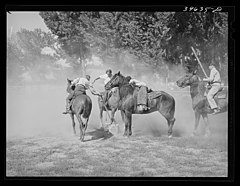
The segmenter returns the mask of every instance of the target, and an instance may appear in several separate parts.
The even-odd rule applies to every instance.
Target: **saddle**
[[[147,105],[145,106],[151,107],[152,100],[153,100],[161,96],[162,95],[162,91],[154,91],[151,89],[147,89],[147,99],[146,103]],[[137,97],[139,89],[140,88],[136,88],[136,90],[137,90],[135,95],[136,97],[136,99],[138,99],[138,95]]]

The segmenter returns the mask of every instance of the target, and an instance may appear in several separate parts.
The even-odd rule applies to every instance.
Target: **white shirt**
[[[111,80],[110,76],[109,78],[107,74],[105,74],[98,77],[101,79],[104,79],[104,83],[105,85]]]
[[[213,83],[214,82],[221,82],[220,73],[215,69],[217,68],[213,67],[210,73],[210,77],[206,80],[211,82]]]
[[[146,84],[145,83],[135,79],[131,79],[129,82],[131,85],[131,83],[135,83],[135,85],[139,87],[142,86],[146,86]]]
[[[88,88],[93,86],[92,85],[90,82],[91,81],[89,81],[85,78],[77,78],[72,81],[72,85],[78,86],[76,85],[83,85],[86,89],[90,89]]]

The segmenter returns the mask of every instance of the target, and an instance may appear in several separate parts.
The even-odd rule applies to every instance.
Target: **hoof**
[[[172,135],[168,135],[168,138],[171,139],[172,137]]]

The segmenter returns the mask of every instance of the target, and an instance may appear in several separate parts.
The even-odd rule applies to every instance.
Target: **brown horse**
[[[118,108],[119,98],[119,90],[118,88],[114,88],[111,90],[111,94],[108,100],[107,101],[106,105],[104,106],[103,100],[99,95],[98,98],[98,102],[100,113],[100,119],[101,125],[104,129],[103,120],[103,111],[106,111],[107,113],[107,110],[111,111],[111,117],[110,115],[111,119],[110,117],[111,122],[110,125],[114,122],[116,123],[114,118],[115,112],[116,112]],[[103,92],[102,92],[99,94],[103,95]]]
[[[200,116],[202,116],[206,126],[206,136],[210,135],[209,125],[208,116],[208,114],[214,113],[212,109],[210,109],[209,104],[205,95],[206,87],[206,83],[201,81],[200,77],[196,75],[196,71],[194,72],[188,73],[177,81],[176,82],[179,87],[183,88],[189,86],[190,86],[190,93],[192,100],[192,107],[194,111],[195,115],[195,124],[194,131],[192,135],[195,135],[199,124]],[[226,112],[228,108],[228,104],[227,89],[224,90],[219,92],[214,96],[214,98],[217,104],[221,111],[217,114],[224,112]]]
[[[105,85],[105,89],[108,90],[114,87],[119,87],[119,93],[120,99],[118,107],[119,110],[121,110],[122,119],[125,124],[125,129],[124,136],[128,136],[128,137],[132,135],[132,114],[146,114],[151,113],[157,111],[161,113],[166,119],[168,123],[168,136],[172,138],[172,128],[174,124],[175,120],[174,116],[175,110],[175,102],[174,98],[165,92],[161,91],[152,91],[158,95],[153,98],[154,99],[149,100],[149,105],[150,109],[146,111],[139,111],[137,108],[137,94],[138,90],[131,85],[129,84],[129,80],[122,75],[119,70],[119,72],[114,75],[109,82]]]
[[[71,102],[72,102],[72,104],[71,108],[72,112],[70,115],[70,116],[72,120],[73,131],[76,136],[76,134],[74,116],[74,115],[76,116],[79,122],[80,134],[80,140],[83,141],[84,139],[85,132],[87,128],[89,118],[91,113],[92,107],[92,102],[89,96],[84,94],[79,94],[81,95],[74,95],[74,96]],[[72,80],[67,79],[67,92],[70,93],[75,90],[75,86],[70,87]]]

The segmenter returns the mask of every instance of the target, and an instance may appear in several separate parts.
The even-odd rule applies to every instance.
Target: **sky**
[[[6,12],[7,16],[7,33],[10,34],[12,28],[12,32],[16,32],[20,30],[22,28],[24,28],[31,31],[37,28],[39,28],[47,33],[49,30],[46,26],[43,20],[39,14],[39,12],[29,11],[11,11],[11,14],[10,14]]]

